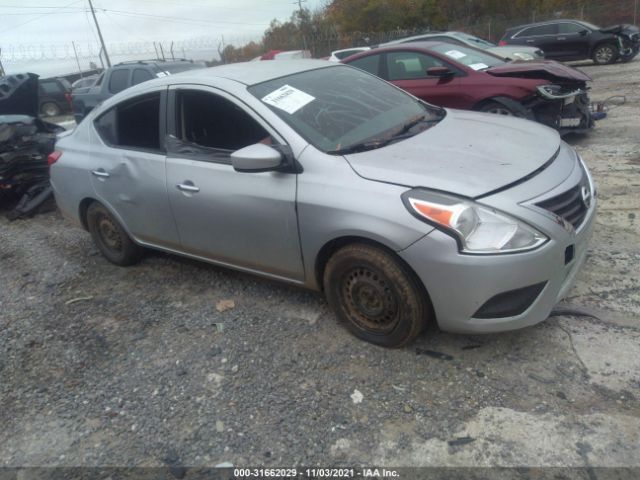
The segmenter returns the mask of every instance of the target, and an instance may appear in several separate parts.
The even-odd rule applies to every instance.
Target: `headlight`
[[[462,252],[472,254],[494,254],[520,252],[534,249],[545,243],[548,239],[545,235],[523,222],[505,214],[470,201],[451,196],[420,189],[414,189],[402,194],[403,202],[409,211],[418,218],[431,224],[456,238]]]

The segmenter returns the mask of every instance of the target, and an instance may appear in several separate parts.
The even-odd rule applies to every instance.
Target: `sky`
[[[155,50],[161,43],[166,56],[174,41],[174,55],[199,60],[210,60],[218,57],[217,50],[222,41],[239,46],[251,40],[258,40],[273,18],[285,22],[298,7],[297,1],[286,0],[92,0],[96,14],[112,63],[126,60],[155,58]],[[78,67],[73,48],[74,42],[78,55],[81,69],[88,69],[91,61],[100,66],[98,37],[87,0],[0,0],[0,59],[7,73],[34,72],[44,77],[77,72]],[[302,6],[313,10],[325,4],[326,0],[303,0]]]

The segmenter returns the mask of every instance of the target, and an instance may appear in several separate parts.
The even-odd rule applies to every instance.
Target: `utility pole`
[[[0,77],[4,76],[5,74],[4,67],[3,67],[1,59],[2,50],[0,47]]]
[[[75,43],[76,42],[72,41],[72,44],[78,68],[79,73],[81,78],[83,77],[83,75],[76,48]]]
[[[108,67],[111,67],[111,64],[107,51],[102,35],[97,19],[95,13],[91,0],[88,0],[92,15],[94,19],[99,37],[101,43],[102,49],[104,53],[106,61]]]
[[[293,3],[296,4],[297,2],[299,9],[299,17],[301,21],[302,19],[302,12],[303,8],[302,7],[302,3],[306,2],[308,0],[297,0]],[[307,47],[305,35],[303,31],[302,32],[303,48],[306,52],[307,48]]]

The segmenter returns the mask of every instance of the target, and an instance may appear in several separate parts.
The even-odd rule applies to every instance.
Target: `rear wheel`
[[[598,65],[602,65],[609,64],[615,62],[618,57],[619,51],[617,46],[613,44],[606,43],[596,46],[593,51],[592,56],[593,61]]]
[[[138,262],[142,257],[144,251],[143,248],[133,242],[124,229],[112,214],[100,203],[94,202],[87,208],[87,225],[94,242],[103,255],[111,262],[120,266],[127,266]]]
[[[41,107],[41,111],[42,115],[49,117],[57,116],[59,115],[61,111],[58,105],[52,102],[45,102]]]
[[[402,347],[412,342],[418,335],[426,324],[431,311],[429,300],[414,274],[403,264],[391,254],[379,248],[365,244],[352,244],[341,249],[332,256],[326,265],[323,282],[328,302],[340,321],[358,338],[385,347]]]

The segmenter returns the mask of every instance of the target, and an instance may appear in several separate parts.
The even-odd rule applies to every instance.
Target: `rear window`
[[[40,82],[40,86],[43,91],[47,94],[58,94],[64,92],[64,90],[60,84],[58,82],[54,81],[48,81],[46,82]]]

